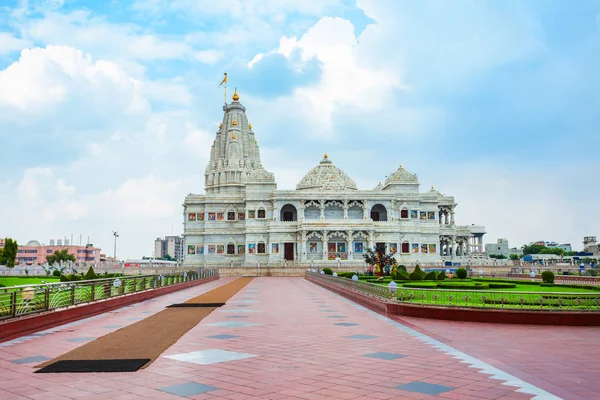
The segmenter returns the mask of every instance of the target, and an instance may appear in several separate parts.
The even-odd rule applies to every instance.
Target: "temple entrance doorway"
[[[289,261],[293,261],[294,259],[294,243],[284,243],[284,256],[285,260]]]

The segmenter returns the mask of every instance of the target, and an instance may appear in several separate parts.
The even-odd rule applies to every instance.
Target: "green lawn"
[[[567,292],[574,293],[578,292],[587,293],[595,293],[600,295],[600,291],[596,291],[584,288],[564,287],[560,285],[548,286],[531,285],[527,285],[517,284],[515,289],[489,289],[494,291],[523,292]]]
[[[51,276],[46,277],[0,277],[0,284],[1,284],[7,287],[12,286],[30,285],[39,284],[43,281],[47,283],[54,282],[58,282],[60,279],[57,277]]]
[[[564,287],[560,285],[550,286],[530,285],[512,281],[516,284],[515,288],[474,289],[467,287],[425,289],[405,287],[399,282],[396,294],[399,300],[424,305],[489,307],[496,308],[521,308],[532,309],[549,308],[598,310],[600,305],[600,291],[591,289],[571,287]],[[375,283],[379,285],[387,287],[388,283]],[[447,282],[460,283],[456,279]],[[426,281],[416,281],[420,283],[429,283]]]

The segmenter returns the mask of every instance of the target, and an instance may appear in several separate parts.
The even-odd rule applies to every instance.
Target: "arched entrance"
[[[281,208],[280,215],[280,221],[288,222],[293,221],[297,221],[297,211],[296,207],[291,204],[287,204]]]
[[[387,209],[381,204],[377,204],[372,207],[370,214],[373,221],[387,221]]]

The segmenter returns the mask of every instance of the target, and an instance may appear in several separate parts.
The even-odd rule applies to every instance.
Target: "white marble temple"
[[[209,162],[205,170],[205,194],[189,194],[184,201],[185,264],[190,266],[213,265],[231,266],[304,265],[361,265],[365,249],[374,247],[377,243],[386,243],[388,251],[395,251],[400,264],[438,265],[444,260],[466,261],[482,255],[485,227],[477,225],[460,226],[455,224],[455,210],[457,205],[453,197],[444,195],[433,188],[421,193],[418,177],[401,166],[372,190],[359,190],[355,182],[325,155],[321,161],[302,178],[295,190],[278,190],[274,175],[266,170],[261,163],[259,145],[245,111],[236,92],[232,102],[223,106],[224,116],[211,149]]]

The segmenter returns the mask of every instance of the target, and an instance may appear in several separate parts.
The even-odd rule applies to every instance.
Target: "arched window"
[[[297,211],[296,207],[290,204],[287,204],[281,208],[280,215],[280,221],[297,221]]]
[[[259,242],[257,245],[257,253],[260,254],[264,254],[265,252],[265,243],[263,242]]]
[[[227,244],[227,254],[230,255],[234,255],[235,253],[235,244],[231,243]]]
[[[371,212],[371,219],[374,221],[387,221],[387,209],[381,204],[377,204],[372,207]]]

